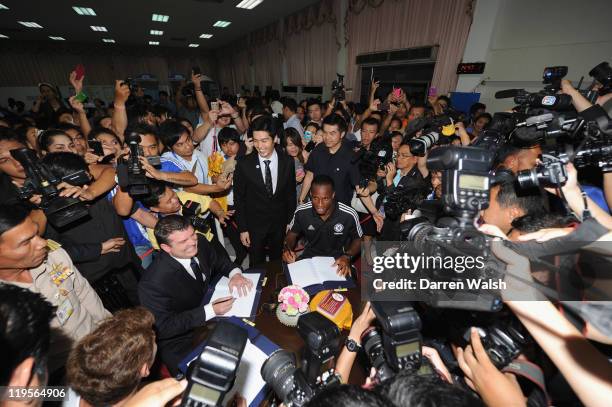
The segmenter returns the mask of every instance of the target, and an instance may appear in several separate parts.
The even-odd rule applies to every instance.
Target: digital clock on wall
[[[484,72],[485,64],[484,62],[478,62],[474,63],[459,63],[457,69],[457,74],[481,74]]]

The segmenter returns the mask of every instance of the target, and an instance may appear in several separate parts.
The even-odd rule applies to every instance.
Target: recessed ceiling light
[[[263,0],[244,0],[237,5],[235,6],[238,8],[248,9],[252,9],[254,8],[263,2]]]
[[[9,37],[3,34],[0,34],[0,38],[8,39]]]
[[[149,41],[149,45],[159,45],[159,41]]]
[[[57,36],[49,36],[49,38],[53,40],[64,41],[65,39],[65,38]]]
[[[7,10],[10,9],[6,6],[2,4],[0,4],[0,10]]]
[[[106,27],[102,26],[90,26],[93,31],[102,32],[106,32],[108,31]]]
[[[77,14],[85,16],[96,16],[96,15],[95,11],[91,8],[86,7],[82,7],[72,6],[73,9]]]
[[[164,32],[159,30],[150,30],[150,34],[152,35],[156,35],[159,36],[163,35]]]
[[[113,39],[106,39],[106,38],[102,40],[103,42],[108,43],[115,43],[115,40]]]
[[[232,23],[228,21],[219,20],[212,26],[217,27],[224,28],[230,25]]]
[[[212,34],[208,34],[205,33],[201,34],[199,38],[208,39],[213,37],[213,35]]]
[[[168,22],[169,18],[170,17],[166,15],[156,14],[152,14],[152,21],[161,22]]]
[[[35,22],[30,22],[18,21],[18,23],[25,26],[29,28],[44,28]]]
[[[199,44],[194,43],[192,43],[190,44],[189,45],[190,48],[195,48],[199,47]]]

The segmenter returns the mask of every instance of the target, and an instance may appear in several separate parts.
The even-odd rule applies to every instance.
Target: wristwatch
[[[350,338],[347,338],[345,344],[346,347],[349,352],[357,352],[363,347],[354,340]]]

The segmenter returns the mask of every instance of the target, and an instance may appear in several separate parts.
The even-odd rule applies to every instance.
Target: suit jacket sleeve
[[[140,301],[143,306],[153,313],[158,333],[158,339],[166,339],[186,333],[197,327],[203,326],[206,321],[205,311],[203,306],[199,306],[190,310],[178,312],[174,311],[171,306],[173,297],[181,294],[172,291],[172,285],[160,280],[150,279],[149,280],[141,281],[138,288]],[[148,273],[154,273],[159,270],[148,270]]]
[[[204,237],[200,236],[198,243],[198,252],[205,257],[206,263],[210,266],[211,278],[214,281],[216,277],[224,276],[228,276],[232,270],[238,268],[229,258],[228,256],[220,256],[213,247]]]
[[[286,225],[290,224],[294,214],[296,208],[297,202],[297,194],[295,174],[295,163],[293,159],[294,158],[286,157],[288,164],[287,176],[288,180],[287,191],[287,218]]]
[[[238,161],[235,169],[234,176],[233,193],[234,191],[234,204],[236,212],[235,215],[239,232],[243,232],[247,231],[247,212],[246,214],[247,206],[246,198],[247,192],[247,185],[248,181],[245,179],[246,175],[244,171],[244,161],[248,159],[247,156]]]

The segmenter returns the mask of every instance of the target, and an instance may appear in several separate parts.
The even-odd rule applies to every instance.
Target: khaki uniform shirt
[[[68,255],[63,249],[59,248],[49,253],[47,258],[39,267],[29,270],[33,280],[32,284],[0,280],[0,282],[16,285],[41,294],[46,300],[56,307],[55,317],[51,320],[51,341],[49,355],[49,373],[65,365],[69,353],[74,343],[95,329],[98,322],[112,315],[104,307],[100,299],[88,282],[79,272]]]

